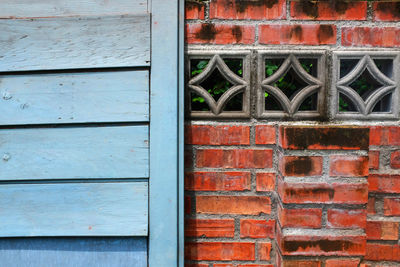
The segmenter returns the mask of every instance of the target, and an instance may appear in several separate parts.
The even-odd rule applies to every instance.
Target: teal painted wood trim
[[[131,126],[60,128],[8,129],[0,129],[0,138],[1,142],[0,151],[0,180],[80,179],[103,178],[147,178],[149,166],[148,126]]]
[[[50,17],[71,16],[112,15],[143,13],[147,13],[147,0],[115,0],[111,1],[93,0],[75,0],[63,1],[35,0],[34,4],[31,0],[1,0],[0,18],[29,18]]]
[[[0,71],[44,70],[57,69],[92,68],[138,66],[148,66],[150,62],[150,15],[132,15],[89,17],[44,18],[34,19],[18,19],[14,20],[6,19],[0,20]]]
[[[179,84],[178,80],[179,74],[179,48],[178,44],[179,32],[178,0],[152,0],[152,42],[151,46],[152,56],[151,84],[150,155],[150,198],[149,267],[163,266],[167,267],[178,266],[179,260],[178,246],[179,234],[178,214],[179,186],[179,143],[178,96]]]
[[[122,182],[118,183],[66,183],[44,184],[0,184],[0,236],[5,237],[33,236],[145,236],[148,232],[148,182]]]
[[[0,119],[0,125],[37,124],[78,123],[113,122],[143,122],[149,120],[149,78],[148,71],[114,71],[112,72],[89,72],[10,75],[0,75]]]
[[[78,267],[147,267],[147,238],[143,237],[137,237],[125,238],[113,237],[103,238],[83,237],[81,238],[6,238],[0,239],[0,257],[2,266],[23,267],[43,267],[47,266]]]

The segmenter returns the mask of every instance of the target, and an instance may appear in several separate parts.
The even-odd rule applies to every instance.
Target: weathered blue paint
[[[149,120],[149,78],[148,71],[130,71],[89,72],[9,75],[0,75],[0,125],[33,124],[83,123],[106,122],[143,122]]]
[[[93,127],[44,128],[28,129],[0,129],[0,180],[29,180],[52,179],[81,179],[104,178],[144,178],[149,177],[149,164],[148,125],[131,126]]]
[[[148,229],[148,182],[99,183],[65,183],[43,184],[0,184],[0,237],[49,236],[146,236]]]
[[[12,20],[8,19],[0,20],[0,71],[44,70],[57,69],[64,69],[139,66],[148,66],[150,62],[150,15],[146,14],[142,15],[86,17],[73,17],[26,19]]]
[[[147,267],[147,238],[143,237],[137,238],[113,238],[108,238],[11,238],[0,239],[0,252],[1,266],[16,267],[43,267],[48,266],[77,267]]]

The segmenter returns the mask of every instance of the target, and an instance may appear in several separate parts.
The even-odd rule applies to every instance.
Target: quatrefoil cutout
[[[188,82],[188,86],[193,92],[202,97],[209,107],[211,111],[214,115],[220,114],[224,109],[228,102],[238,94],[245,91],[246,87],[248,86],[248,82],[231,71],[231,69],[227,66],[222,58],[218,55],[214,55],[208,63],[204,70],[199,74],[194,77]],[[202,85],[213,73],[216,69],[223,77],[226,81],[230,83],[231,87],[225,92],[216,100]]]
[[[396,88],[396,82],[391,79],[381,72],[373,60],[369,55],[364,55],[352,70],[337,82],[337,88],[339,93],[344,95],[354,106],[358,112],[364,115],[367,115],[372,113],[375,106],[386,96],[393,93]],[[369,89],[359,93],[355,90],[354,85],[361,76],[369,77]],[[339,109],[339,102],[338,107]]]
[[[308,73],[302,66],[298,59],[292,54],[287,57],[283,62],[279,68],[273,74],[262,81],[261,86],[263,90],[274,97],[276,101],[278,101],[285,113],[287,113],[291,116],[298,112],[301,105],[311,96],[319,92],[323,85],[321,81]],[[293,73],[304,85],[296,91],[290,96],[288,98],[287,94],[277,86],[276,87],[276,82],[280,80],[291,71],[295,72]]]

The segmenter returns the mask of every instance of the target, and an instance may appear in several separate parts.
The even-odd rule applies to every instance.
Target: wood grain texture
[[[0,180],[62,179],[120,178],[145,178],[149,176],[148,133],[148,126],[117,126],[113,127],[53,128],[23,129],[0,129],[0,176]]]
[[[69,183],[47,184],[0,184],[0,237],[44,236],[147,236],[148,208],[148,187],[147,182],[132,182],[130,183]]]
[[[114,72],[88,72],[56,74],[0,75],[0,125],[35,124],[77,123],[94,122],[122,122],[149,121],[149,82],[148,71],[118,71]]]
[[[61,266],[66,267],[108,267],[112,266],[125,267],[147,267],[147,238],[143,237],[119,238],[115,237],[101,238],[92,238],[88,237],[76,238],[60,238],[4,238],[0,240],[0,257],[2,266],[27,267]]]
[[[0,71],[46,70],[55,69],[93,68],[137,66],[148,66],[150,62],[150,30],[150,15],[122,16],[80,17],[34,19],[0,20]]]
[[[115,0],[111,1],[97,0],[71,0],[67,1],[61,0],[1,0],[0,18],[29,18],[48,17],[71,16],[99,15],[100,16],[116,14],[116,15],[123,14],[128,14],[147,13],[147,0]]]

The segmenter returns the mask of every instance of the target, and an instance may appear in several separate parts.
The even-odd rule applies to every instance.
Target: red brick
[[[275,128],[274,126],[266,125],[257,125],[255,128],[255,143],[258,144],[262,145],[265,144],[275,144],[276,142],[276,133]]]
[[[209,267],[209,266],[208,264],[192,263],[185,263],[185,265],[183,266],[188,267]]]
[[[256,176],[256,190],[260,192],[273,191],[274,191],[275,187],[275,183],[276,175],[275,173],[257,173]]]
[[[283,255],[292,255],[315,256],[321,255],[326,256],[347,256],[364,255],[366,242],[365,236],[284,236],[278,241]]]
[[[200,242],[198,243],[186,243],[185,248],[185,259],[190,260],[219,260],[223,261],[240,260],[255,260],[255,243],[243,242],[238,243],[234,242]]]
[[[268,220],[270,221],[263,220],[245,219],[241,219],[240,222],[240,237],[243,238],[247,237],[252,238],[274,238],[275,230],[275,220]]]
[[[400,247],[399,245],[389,244],[385,244],[367,243],[366,250],[365,260],[382,261],[400,261]]]
[[[366,204],[368,199],[368,185],[363,183],[359,184],[345,184],[303,183],[285,183],[280,181],[278,184],[278,192],[284,204],[285,203],[296,203],[300,204],[305,203],[330,203],[353,204]]]
[[[253,44],[255,40],[255,27],[250,25],[233,25],[221,24],[204,23],[200,24],[186,24],[186,42],[189,44]]]
[[[373,197],[369,196],[368,200],[367,209],[367,213],[368,215],[372,215],[376,214],[375,203],[376,200],[375,197]]]
[[[309,20],[366,20],[367,16],[367,1],[357,2],[316,2],[301,1],[299,2],[291,2],[291,14],[292,18],[296,19]]]
[[[251,177],[250,172],[185,172],[185,190],[204,191],[237,191],[250,190],[251,185]]]
[[[188,237],[234,237],[234,231],[235,233],[234,224],[234,219],[186,219],[185,222],[185,236]]]
[[[316,127],[294,126],[280,126],[280,143],[283,148],[295,150],[330,150],[334,149],[347,150],[365,150],[369,149],[369,128],[353,127]]]
[[[377,145],[375,146],[382,145],[387,145],[389,144],[388,135],[389,127],[376,126],[372,126],[371,128],[370,126],[370,145]]]
[[[278,206],[278,216],[280,225],[284,228],[288,227],[305,228],[321,228],[322,213],[322,209],[284,209]]]
[[[193,167],[193,151],[188,149],[185,149],[184,154],[184,164],[185,168],[189,169]]]
[[[337,30],[335,25],[289,25],[276,24],[272,25],[259,25],[259,30],[260,34],[259,39],[260,44],[274,44],[279,45],[288,44],[299,45],[297,44],[311,45],[336,44],[336,34]]]
[[[369,151],[368,158],[369,156],[369,169],[378,170],[379,168],[379,162],[380,152],[378,151]]]
[[[274,265],[268,264],[241,264],[237,265],[237,267],[275,267]]]
[[[313,176],[322,175],[322,166],[323,162],[322,157],[316,156],[285,156],[280,159],[280,166],[281,172],[283,176]]]
[[[245,1],[223,0],[212,0],[210,3],[210,19],[234,19],[238,20],[247,19],[264,19],[268,20],[273,19],[286,19],[286,0],[266,1]]]
[[[356,156],[352,155],[344,156],[332,155],[334,156],[330,156],[330,176],[339,176],[354,177],[358,177],[367,176],[369,171],[369,164],[368,157],[360,156]]]
[[[214,264],[213,267],[234,267],[234,265],[232,264]]]
[[[333,209],[329,209],[327,215],[327,227],[330,228],[365,228],[366,226],[367,215],[366,210],[347,210]]]
[[[223,126],[197,125],[187,125],[185,128],[185,144],[204,145],[250,145],[250,126],[231,126],[227,125]]]
[[[192,204],[192,200],[191,197],[187,196],[185,196],[184,199],[184,209],[185,214],[190,214],[191,212],[192,205],[190,204]]]
[[[204,19],[205,17],[205,6],[203,2],[193,0],[185,1],[185,19]]]
[[[271,211],[271,201],[269,197],[263,196],[196,196],[196,213],[219,214],[235,214],[250,215],[269,214]]]
[[[267,242],[263,242],[258,244],[258,250],[259,260],[270,260],[271,258],[271,256],[270,256],[272,244]]]
[[[386,193],[400,193],[400,175],[380,174],[371,174],[368,176],[369,190],[369,191],[373,192]]]
[[[321,267],[321,263],[320,261],[310,260],[284,260],[282,266],[283,267]]]
[[[400,21],[400,2],[396,2],[394,1],[392,2],[380,2],[382,3],[377,2],[373,3],[373,11],[374,9],[373,16],[373,20],[378,21]]]
[[[399,169],[400,167],[400,150],[399,150],[392,152],[391,157],[391,167],[397,169]]]
[[[325,267],[358,267],[359,265],[360,260],[356,259],[328,259],[327,261],[326,259]]]
[[[400,27],[342,27],[342,45],[347,46],[355,46],[378,47],[400,47]]]
[[[384,201],[384,215],[387,216],[400,216],[400,198],[385,198]]]
[[[270,149],[257,150],[251,149],[229,149],[231,150],[223,149],[201,149],[197,150],[197,154],[196,163],[197,167],[225,168],[271,168],[273,159],[273,151]]]
[[[398,238],[399,223],[397,222],[383,221],[367,221],[367,225],[366,229],[367,239],[370,240],[397,240]]]

